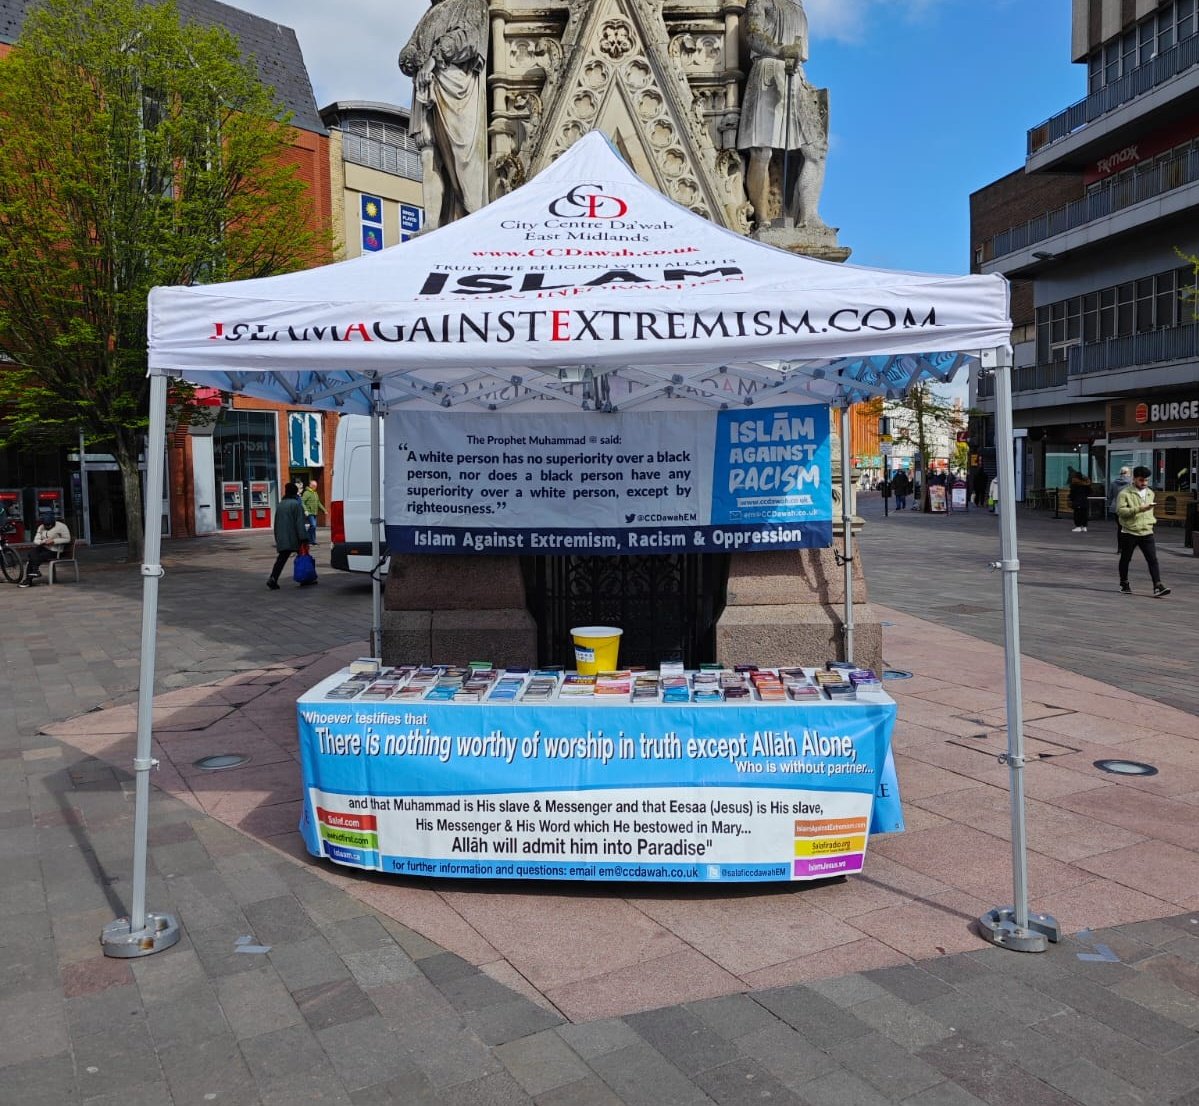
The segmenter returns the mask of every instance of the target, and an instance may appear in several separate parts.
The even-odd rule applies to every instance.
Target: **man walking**
[[[305,518],[309,544],[316,545],[317,514],[324,509],[319,500],[316,481],[311,479],[306,484],[301,495],[301,500]]]
[[[1146,560],[1153,583],[1153,596],[1162,597],[1170,594],[1170,590],[1161,581],[1154,534],[1155,518],[1154,512],[1155,498],[1153,490],[1147,486],[1151,472],[1145,465],[1133,468],[1132,484],[1120,491],[1116,501],[1116,512],[1119,525],[1120,556],[1119,563],[1120,591],[1125,594],[1132,594],[1128,578],[1128,570],[1134,549],[1140,548]]]

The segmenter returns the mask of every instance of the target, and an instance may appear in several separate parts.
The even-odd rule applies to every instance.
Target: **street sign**
[[[883,441],[880,445],[880,451],[882,456],[890,456],[894,448],[889,440],[887,441]]]

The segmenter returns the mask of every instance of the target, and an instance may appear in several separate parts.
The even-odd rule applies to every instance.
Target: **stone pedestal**
[[[525,588],[517,557],[393,555],[384,595],[382,646],[384,664],[466,662],[470,660],[489,660],[500,667],[537,665],[537,626],[526,608]]]
[[[837,564],[833,548],[823,549],[735,555],[731,558],[726,607],[716,627],[717,656],[725,663],[756,663],[766,666],[822,666],[829,660],[844,657],[844,569]],[[865,582],[856,548],[853,575],[855,663],[882,673],[882,626],[868,603]]]
[[[777,222],[755,230],[751,236],[755,240],[787,251],[821,260],[843,263],[850,257],[852,250],[837,243],[837,229],[821,224],[817,226],[795,226]]]

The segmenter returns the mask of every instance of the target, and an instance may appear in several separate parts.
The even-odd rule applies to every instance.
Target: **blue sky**
[[[968,196],[973,191],[1023,165],[1026,130],[1085,95],[1085,69],[1070,62],[1070,0],[806,0],[812,35],[808,80],[830,92],[831,146],[821,213],[853,251],[852,263],[927,272],[968,272]],[[411,92],[396,67],[397,53],[428,4],[417,0],[342,0],[335,8],[325,0],[231,0],[241,8],[296,28],[320,106],[335,100],[362,99],[407,104]]]

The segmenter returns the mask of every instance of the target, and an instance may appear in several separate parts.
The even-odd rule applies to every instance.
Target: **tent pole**
[[[1006,347],[984,352],[983,366],[995,368],[996,446],[999,479],[998,500],[1001,558],[990,567],[1003,571],[1003,591],[1007,741],[1006,763],[1009,767],[1014,905],[992,909],[980,919],[983,935],[996,944],[1019,951],[1041,952],[1060,939],[1060,927],[1055,919],[1044,914],[1030,915],[1028,908],[1024,772],[1025,765],[1022,702],[1019,613],[1017,578],[1019,570],[1016,533],[1011,372],[1012,353]]]
[[[852,663],[854,659],[853,547],[852,528],[852,478],[850,470],[850,413],[848,403],[840,407],[839,415],[841,458],[841,494],[844,552],[842,557],[844,572],[844,661]]]
[[[155,374],[150,380],[150,432],[145,458],[146,477],[145,486],[142,620],[136,750],[133,764],[135,777],[134,843],[131,914],[108,923],[102,930],[101,943],[105,956],[121,958],[141,957],[173,946],[180,938],[179,922],[171,915],[146,911],[145,903],[150,785],[149,773],[159,762],[151,756],[156,640],[161,543],[161,511],[165,449],[167,377]]]
[[[370,644],[370,656],[382,658],[382,585],[379,575],[381,552],[380,528],[383,522],[381,504],[381,459],[380,455],[381,435],[380,383],[377,379],[371,382],[371,413],[370,432],[371,486],[372,563],[375,567],[372,571],[372,618]]]

